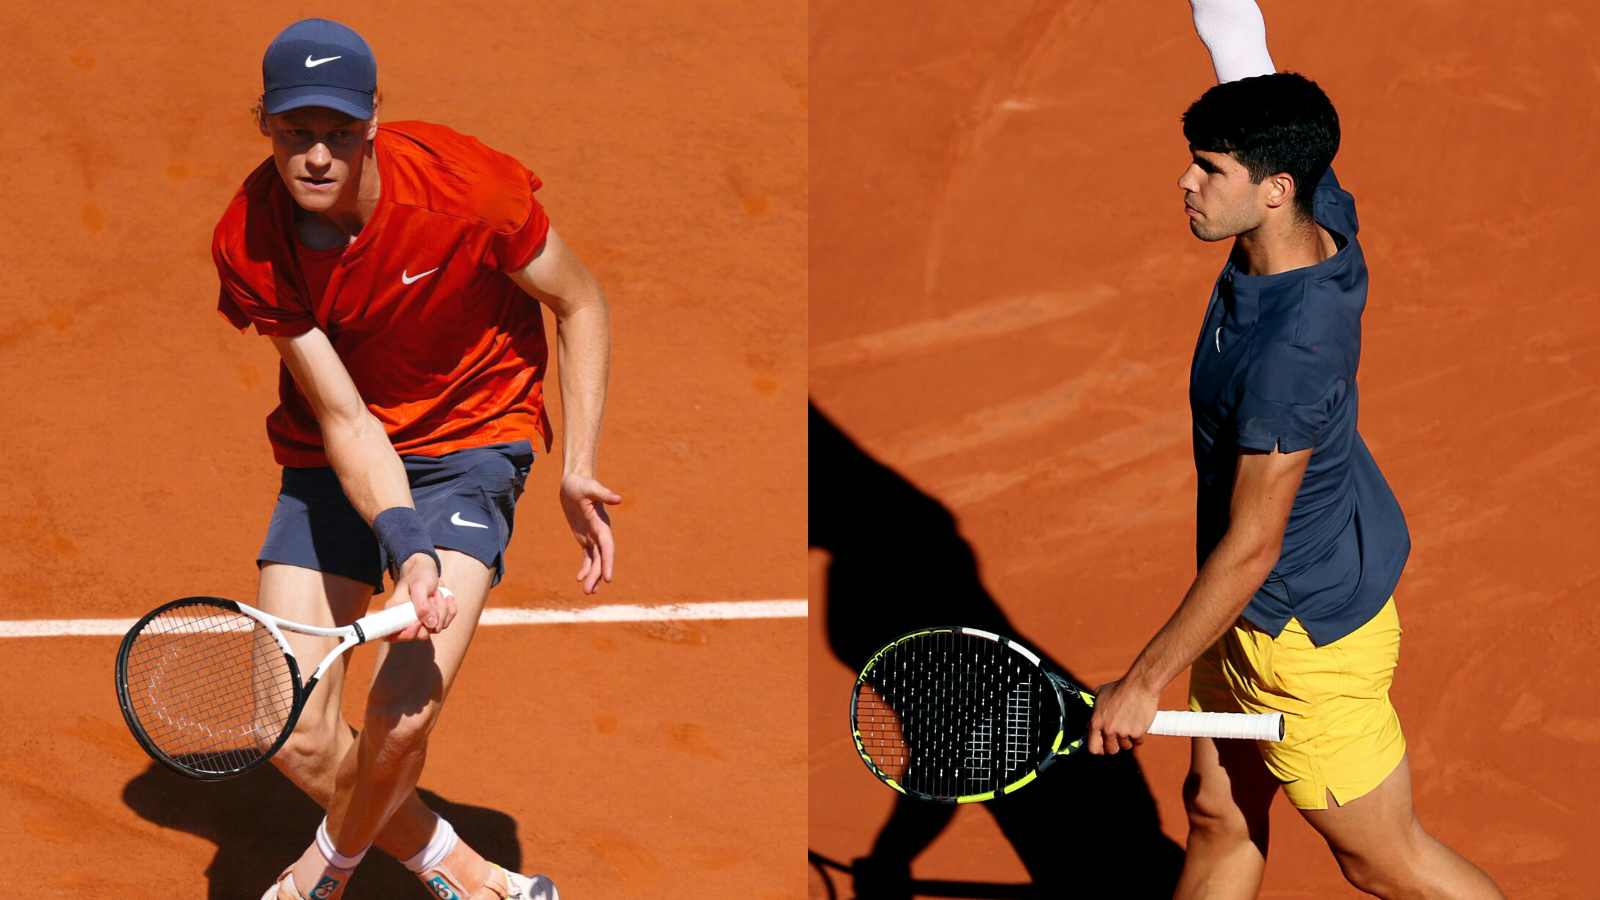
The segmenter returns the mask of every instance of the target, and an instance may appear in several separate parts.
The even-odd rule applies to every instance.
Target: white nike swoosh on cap
[[[315,60],[309,53],[304,63],[306,68],[313,68],[328,62],[342,58],[342,56],[332,56]]]
[[[462,518],[460,512],[455,512],[450,519],[451,524],[458,526],[481,528],[488,528],[488,525],[469,521]]]
[[[439,267],[434,268],[414,275],[409,275],[407,270],[403,269],[402,276],[402,283],[409,285],[420,279],[437,271]]]

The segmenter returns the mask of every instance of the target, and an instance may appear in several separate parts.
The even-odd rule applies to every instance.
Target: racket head
[[[156,761],[185,776],[205,781],[235,777],[259,766],[279,750],[292,732],[304,703],[298,663],[281,634],[240,604],[223,598],[196,596],[173,600],[147,613],[125,634],[116,656],[115,679],[119,703],[126,725],[142,748]]]
[[[1019,643],[979,629],[951,626],[918,630],[901,636],[880,649],[861,669],[851,694],[851,728],[857,752],[871,773],[893,789],[918,799],[957,804],[988,801],[1023,788],[1059,755],[1074,750],[1067,740],[1063,682],[1045,669],[1038,655]]]

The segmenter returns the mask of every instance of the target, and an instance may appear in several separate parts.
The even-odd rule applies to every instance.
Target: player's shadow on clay
[[[824,617],[830,649],[843,664],[856,672],[881,645],[906,632],[929,626],[967,625],[1010,636],[1038,650],[1041,642],[1018,632],[983,584],[974,551],[961,535],[951,510],[867,454],[813,405],[809,407],[810,546],[828,553]],[[1117,888],[1118,896],[1171,896],[1182,864],[1183,849],[1162,833],[1155,801],[1133,754],[1094,757],[1084,753],[1057,762],[1025,791],[980,805],[992,816],[1031,877],[1030,885],[967,884],[966,889],[911,880],[910,865],[958,814],[956,806],[899,798],[869,852],[849,865],[855,896],[869,900],[919,896],[1046,897],[1081,896],[1095,887]],[[860,790],[885,790],[862,769]],[[1049,645],[1070,646],[1071,635],[1051,635]],[[1067,678],[1077,680],[1068,667],[1042,653]]]
[[[323,815],[321,809],[269,764],[239,777],[214,783],[187,779],[153,763],[124,787],[123,798],[128,807],[152,823],[197,835],[216,844],[217,852],[206,872],[209,880],[208,900],[256,900],[305,847]],[[520,871],[522,859],[516,823],[509,815],[495,810],[453,803],[425,790],[419,791],[426,805],[447,818],[461,835],[482,854],[514,871]],[[346,900],[386,900],[427,896],[425,887],[398,862],[375,850],[366,857],[345,895]]]

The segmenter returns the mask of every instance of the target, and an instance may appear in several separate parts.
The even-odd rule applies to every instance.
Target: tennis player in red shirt
[[[266,427],[284,481],[259,558],[259,606],[273,614],[308,623],[343,624],[360,617],[388,571],[394,582],[390,602],[414,601],[421,621],[381,648],[360,734],[341,718],[344,661],[333,665],[274,764],[328,811],[309,846],[265,893],[262,900],[328,900],[341,896],[362,856],[374,845],[404,863],[441,900],[558,900],[550,879],[510,872],[481,858],[415,792],[430,733],[467,649],[490,589],[501,578],[516,505],[539,443],[547,451],[552,437],[541,394],[549,355],[538,300],[555,313],[565,425],[560,503],[584,556],[577,577],[588,594],[613,577],[614,545],[606,507],[622,499],[595,479],[595,459],[609,365],[608,306],[593,276],[562,242],[534,195],[542,182],[514,159],[440,125],[376,122],[376,60],[362,37],[339,23],[310,18],[287,27],[265,51],[259,123],[274,152],[246,180],[217,225],[212,250],[221,281],[219,309],[235,326],[268,336],[281,355],[280,401]],[[290,636],[302,658],[319,658],[328,648],[321,639]]]

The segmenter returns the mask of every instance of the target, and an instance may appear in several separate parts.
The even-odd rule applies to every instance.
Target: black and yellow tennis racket
[[[211,597],[189,597],[169,602],[142,617],[124,637],[116,659],[115,680],[121,710],[133,736],[152,758],[183,775],[210,781],[244,773],[266,761],[284,745],[318,680],[333,661],[353,646],[400,632],[418,619],[410,601],[366,616],[345,627],[329,628],[288,621],[235,601]],[[341,641],[303,681],[300,663],[282,631],[337,638]]]
[[[1047,668],[1038,655],[1017,642],[974,628],[948,627],[921,630],[904,635],[881,649],[866,663],[856,680],[851,703],[851,723],[856,749],[871,773],[893,789],[918,799],[957,803],[981,802],[1012,793],[1028,784],[1057,759],[1084,749],[1095,695]],[[1151,734],[1278,741],[1283,738],[1283,715],[1159,711],[1149,730]]]

